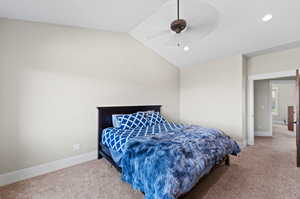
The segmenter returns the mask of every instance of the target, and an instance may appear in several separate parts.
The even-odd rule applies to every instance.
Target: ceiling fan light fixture
[[[186,50],[186,52],[190,50],[189,46],[186,46],[182,49],[184,49],[185,52]]]
[[[272,14],[267,14],[263,16],[262,19],[263,22],[268,22],[273,18]]]

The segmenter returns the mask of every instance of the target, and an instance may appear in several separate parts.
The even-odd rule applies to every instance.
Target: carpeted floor
[[[279,126],[274,126],[274,138],[256,138],[256,145],[244,149],[240,157],[232,159],[230,167],[222,167],[215,170],[208,176],[201,180],[197,186],[184,198],[186,199],[271,199],[300,199],[300,170],[295,167],[296,163],[295,158],[296,154],[295,137],[294,132],[289,132]],[[13,184],[0,188],[0,199],[7,199],[74,199],[142,199],[144,195],[136,191],[132,190],[128,184],[121,182],[119,173],[104,160],[97,160],[83,164]]]

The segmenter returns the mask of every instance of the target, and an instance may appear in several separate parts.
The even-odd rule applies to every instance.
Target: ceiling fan
[[[218,23],[218,13],[215,8],[208,4],[202,2],[198,0],[193,0],[185,1],[185,5],[181,6],[179,0],[178,0],[176,5],[177,9],[177,19],[173,20],[170,25],[168,29],[163,28],[163,30],[159,29],[153,30],[156,32],[146,38],[149,41],[164,38],[167,40],[164,43],[168,46],[182,46],[196,41],[201,39],[206,36],[213,31],[216,27]],[[170,13],[170,7],[174,5],[169,3],[160,10],[155,14],[166,16],[165,12],[166,13]],[[185,19],[181,18],[180,13],[182,10],[183,11]],[[160,18],[160,22],[166,20],[165,18],[171,18],[169,17],[164,17]],[[163,23],[165,24],[169,22]]]
[[[187,24],[187,23],[184,19],[180,19],[180,9],[179,0],[177,0],[177,19],[172,22],[170,26],[171,30],[178,34],[179,34],[186,28]]]

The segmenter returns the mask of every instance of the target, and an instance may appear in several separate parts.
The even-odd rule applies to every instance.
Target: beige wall
[[[170,119],[179,120],[179,70],[126,34],[99,31],[36,23],[0,19],[0,136],[0,174],[60,159],[79,154],[96,150],[97,136],[97,116],[96,107],[106,105],[128,105],[163,104],[163,113]],[[81,144],[81,149],[77,152],[72,152],[72,146],[76,143]]]
[[[278,52],[271,53],[263,55],[253,57],[249,58],[247,62],[248,68],[248,75],[253,75],[270,73],[284,71],[294,70],[298,68],[300,68],[300,48],[292,48],[294,49],[285,50]]]
[[[245,63],[242,56],[234,56],[204,64],[190,67],[182,68],[180,75],[181,88],[180,93],[180,117],[182,121],[189,123],[197,124],[208,127],[220,128],[228,134],[242,143],[245,141],[246,132],[245,125],[245,77]]]
[[[256,80],[258,81],[254,81],[254,113],[255,117],[254,122],[254,126],[255,136],[272,136],[271,122],[272,118],[271,116],[272,112],[271,107],[271,85],[270,80]]]

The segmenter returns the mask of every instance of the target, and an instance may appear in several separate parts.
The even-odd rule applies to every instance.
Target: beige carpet
[[[199,184],[184,198],[189,199],[274,199],[300,199],[300,170],[295,167],[296,164],[295,157],[296,150],[294,133],[286,131],[284,128],[278,126],[274,128],[274,138],[256,138],[256,145],[252,147],[247,147],[238,158],[232,158],[231,167],[222,167],[215,170],[208,176],[201,180]],[[143,195],[137,191],[133,191],[128,184],[121,182],[119,173],[104,160],[97,160],[52,173],[20,182],[0,188],[0,199],[15,199],[19,198],[34,199],[117,199],[142,199]]]

